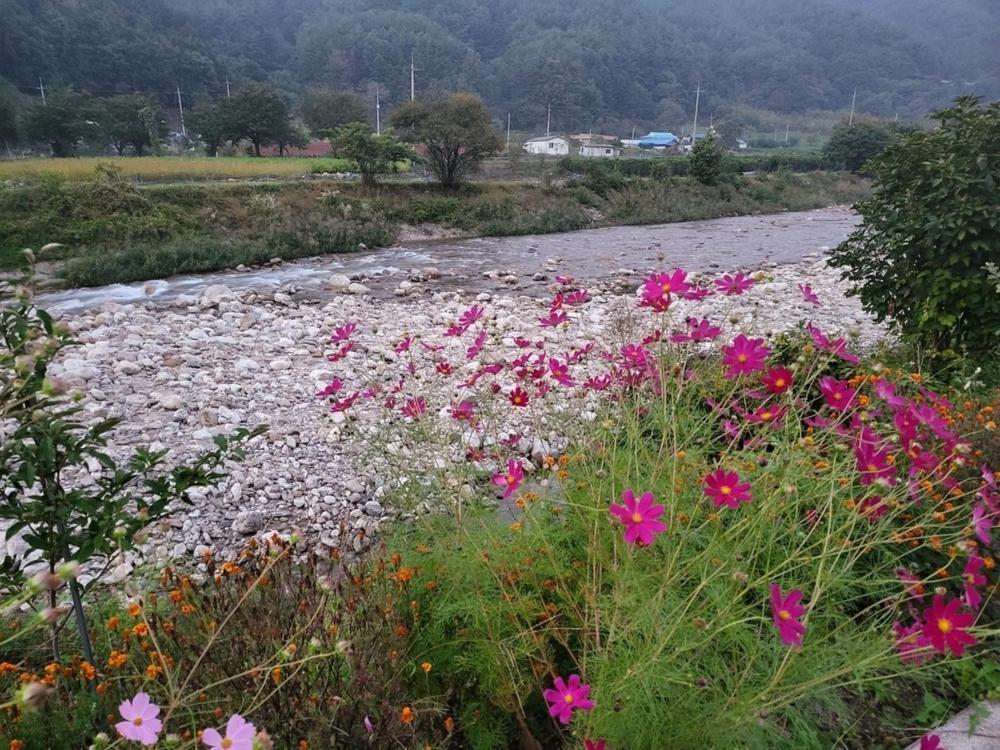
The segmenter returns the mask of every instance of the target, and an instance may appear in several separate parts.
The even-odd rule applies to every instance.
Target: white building
[[[527,140],[523,145],[523,150],[530,154],[540,155],[544,154],[556,156],[564,156],[570,154],[570,140],[562,136],[539,136]]]
[[[621,148],[609,143],[595,143],[581,145],[579,149],[579,155],[583,157],[594,158],[615,158],[621,155]]]

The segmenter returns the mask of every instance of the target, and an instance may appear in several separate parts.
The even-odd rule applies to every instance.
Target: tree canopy
[[[678,130],[693,114],[695,85],[702,81],[702,112],[720,114],[723,107],[749,107],[776,112],[845,111],[856,86],[858,111],[884,116],[918,117],[970,90],[989,99],[1000,98],[1000,48],[993,37],[1000,26],[1000,4],[987,0],[789,0],[703,0],[692,4],[642,0],[626,5],[597,0],[510,1],[501,5],[485,0],[259,0],[92,0],[82,3],[69,0],[0,0],[0,73],[25,95],[37,95],[40,77],[47,87],[66,86],[104,96],[143,93],[172,109],[179,86],[188,108],[225,95],[227,77],[233,90],[255,83],[270,83],[295,102],[317,86],[360,94],[370,114],[377,84],[386,109],[409,100],[410,62],[415,62],[417,95],[464,90],[477,92],[500,118],[510,112],[516,129],[543,127],[551,104],[552,127],[563,132],[593,128],[625,133],[633,126]]]

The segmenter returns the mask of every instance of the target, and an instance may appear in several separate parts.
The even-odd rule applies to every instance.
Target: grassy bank
[[[390,244],[403,224],[432,225],[470,235],[514,235],[558,232],[613,225],[655,223],[807,209],[858,200],[868,189],[867,183],[852,175],[818,172],[800,174],[780,173],[729,177],[722,185],[704,186],[684,176],[659,179],[594,175],[550,185],[525,183],[477,183],[449,193],[427,184],[389,184],[374,188],[324,181],[296,181],[139,185],[112,173],[81,183],[41,180],[24,187],[0,189],[0,270],[14,270],[22,263],[21,248],[57,241],[66,246],[43,260],[54,261],[56,275],[64,286],[88,286],[148,279],[257,263],[274,257],[295,258]]]

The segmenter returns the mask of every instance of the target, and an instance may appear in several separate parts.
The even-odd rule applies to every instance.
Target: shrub
[[[953,349],[983,356],[1000,341],[1000,295],[988,276],[987,263],[996,261],[1000,238],[1000,215],[997,211],[996,187],[1000,180],[1000,102],[983,107],[975,97],[958,98],[953,107],[934,114],[941,124],[931,132],[917,131],[903,136],[870,164],[878,182],[873,196],[857,205],[864,224],[831,254],[830,264],[843,269],[843,278],[851,280],[866,309],[880,320],[891,319],[901,333],[922,345],[938,351]]]
[[[707,185],[712,185],[717,183],[722,174],[723,153],[713,135],[709,134],[694,145],[690,158],[690,167],[691,175],[701,183]]]
[[[852,124],[841,124],[835,127],[830,139],[823,149],[823,157],[833,169],[844,169],[854,172],[860,171],[865,164],[882,153],[900,132],[899,128],[889,123],[859,122]]]

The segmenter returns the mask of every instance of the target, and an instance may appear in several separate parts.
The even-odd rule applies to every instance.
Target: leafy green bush
[[[1000,296],[988,273],[988,263],[997,261],[1000,244],[1000,213],[996,199],[1000,177],[1000,102],[983,107],[975,97],[959,98],[952,107],[934,114],[941,123],[936,129],[905,134],[869,164],[878,181],[873,196],[857,205],[864,224],[831,254],[830,264],[840,267],[869,312],[881,320],[891,320],[902,334],[933,350],[967,350],[978,357],[996,349],[1000,340]]]
[[[901,133],[901,128],[891,123],[865,122],[850,124],[841,124],[835,127],[830,139],[825,145],[822,153],[829,166],[835,169],[844,169],[858,173],[867,162],[882,153],[885,149]]]
[[[713,185],[717,183],[722,175],[723,153],[714,137],[710,134],[694,145],[690,157],[690,165],[691,175],[700,183],[706,185]]]

